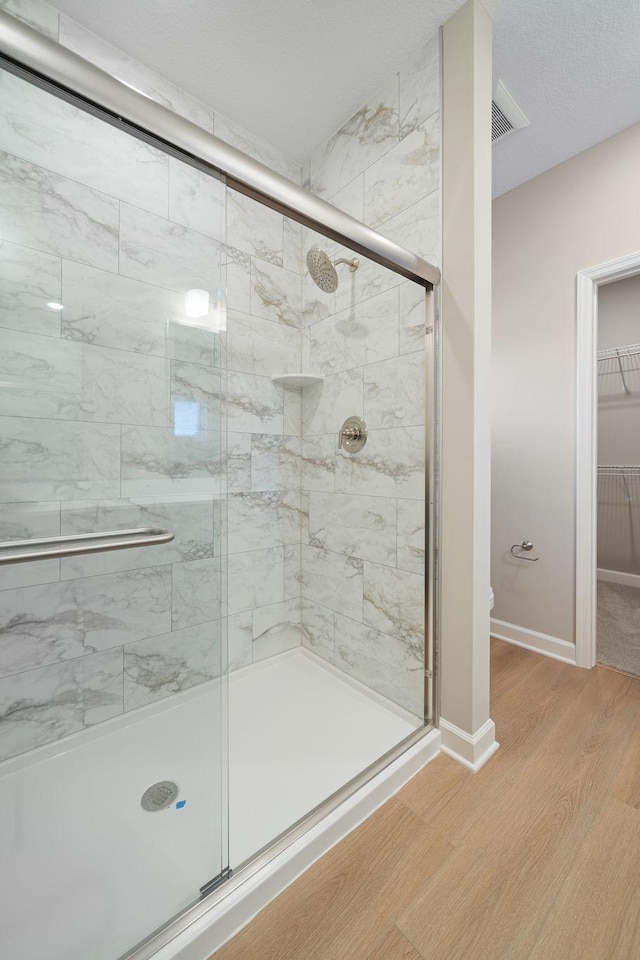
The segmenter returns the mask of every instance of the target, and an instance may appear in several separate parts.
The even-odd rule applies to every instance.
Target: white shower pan
[[[214,681],[0,764],[0,808],[5,812],[0,828],[0,920],[4,933],[3,955],[19,960],[114,960],[198,899],[199,890],[227,861],[220,839],[226,835],[221,790],[226,744],[219,728],[224,685]],[[229,863],[235,869],[418,728],[419,720],[331,668],[314,655],[300,648],[232,673],[228,685],[229,733]],[[311,862],[372,811],[439,750],[439,735],[433,731],[301,838],[160,951],[157,960],[204,958]],[[171,780],[179,786],[178,803],[152,814],[141,809],[141,796],[150,783]]]

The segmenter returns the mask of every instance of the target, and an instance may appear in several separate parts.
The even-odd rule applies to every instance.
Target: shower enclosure
[[[422,734],[433,717],[431,633],[433,569],[425,576],[433,529],[425,517],[434,387],[425,295],[438,280],[437,270],[1,13],[3,62],[0,77],[0,444],[0,851],[0,933],[4,954],[14,960],[106,960],[153,955],[159,931],[217,897],[261,855],[317,819],[379,764]]]

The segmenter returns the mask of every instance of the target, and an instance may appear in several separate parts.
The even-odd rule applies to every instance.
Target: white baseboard
[[[478,771],[498,749],[499,745],[495,738],[495,724],[491,719],[487,720],[474,735],[470,734],[441,717],[439,725],[442,741],[441,751],[474,772]]]
[[[154,954],[154,960],[206,960],[309,867],[389,799],[424,766],[440,754],[441,735],[437,729],[427,734],[313,827],[253,873],[247,868],[247,880],[232,888],[231,892],[194,921],[181,933]]]
[[[496,620],[491,617],[491,636],[499,640],[505,640],[509,643],[513,643],[518,647],[523,647],[527,650],[531,650],[535,653],[543,653],[546,657],[550,657],[554,660],[560,660],[564,663],[576,663],[576,650],[575,645],[567,640],[560,640],[556,637],[551,637],[545,633],[538,633],[534,630],[528,630],[524,627],[517,627],[512,623],[508,623],[504,620]]]
[[[597,579],[602,581],[615,583],[633,587],[640,588],[640,575],[636,575],[624,572],[597,568]]]

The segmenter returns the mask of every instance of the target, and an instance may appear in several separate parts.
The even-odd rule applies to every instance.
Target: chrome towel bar
[[[123,549],[150,546],[169,542],[174,539],[174,534],[168,531],[154,528],[139,528],[54,537],[43,539],[15,540],[0,542],[0,565],[26,562]]]

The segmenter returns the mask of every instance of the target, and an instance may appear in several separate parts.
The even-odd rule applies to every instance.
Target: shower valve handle
[[[339,432],[338,443],[338,449],[344,449],[351,453],[357,452],[362,449],[366,442],[368,434],[367,426],[363,420],[358,416],[348,417],[343,424]]]

